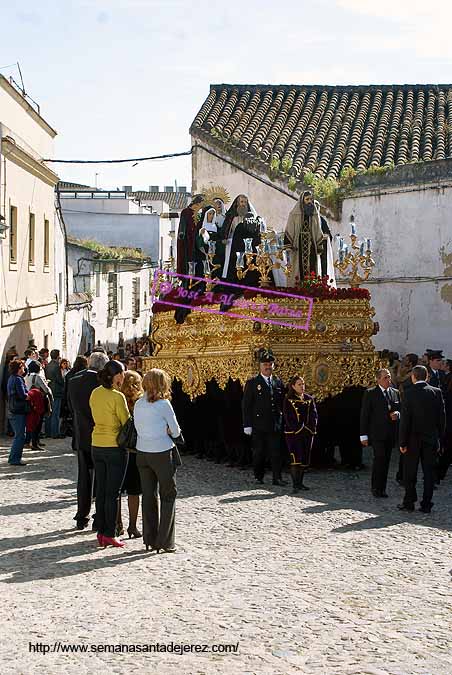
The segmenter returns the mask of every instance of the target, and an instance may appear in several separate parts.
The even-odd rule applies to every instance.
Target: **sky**
[[[452,4],[447,0],[303,0],[229,0],[226,4],[207,0],[64,0],[60,3],[23,0],[16,4],[0,0],[0,73],[20,81],[15,62],[20,63],[26,91],[40,104],[42,117],[58,131],[54,157],[64,159],[114,159],[182,152],[190,149],[189,127],[209,92],[209,84],[364,84],[447,83],[452,81]],[[107,166],[53,165],[62,180],[84,183],[107,189],[131,185],[135,189],[148,189],[150,185],[191,185],[191,157],[167,160]]]

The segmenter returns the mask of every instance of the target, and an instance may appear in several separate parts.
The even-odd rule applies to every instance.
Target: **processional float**
[[[215,242],[210,242],[207,257],[203,264],[203,278],[195,277],[196,262],[190,261],[187,283],[182,284],[180,277],[173,272],[174,260],[154,274],[154,298],[152,332],[150,337],[154,356],[143,359],[143,371],[159,366],[181,382],[183,390],[192,398],[205,393],[207,383],[214,379],[222,389],[230,378],[244,383],[257,371],[256,352],[263,347],[272,350],[276,358],[278,375],[286,382],[295,373],[303,375],[307,390],[319,401],[335,395],[352,386],[369,386],[373,383],[375,370],[383,364],[371,341],[378,330],[368,290],[359,286],[367,280],[375,263],[372,257],[371,240],[358,241],[355,221],[351,218],[350,247],[338,236],[338,257],[334,265],[348,285],[344,288],[335,288],[325,279],[313,275],[299,282],[295,288],[270,289],[270,273],[275,269],[287,277],[291,272],[291,251],[284,243],[284,235],[267,228],[263,220],[257,217],[255,223],[260,233],[260,243],[253,252],[252,239],[244,238],[244,251],[237,252],[236,269],[239,282],[251,271],[259,271],[259,288],[253,290],[242,287],[243,297],[232,302],[227,284],[222,285],[222,294],[215,296],[217,268],[214,264]],[[174,320],[174,309],[177,305],[192,309],[180,325]],[[193,300],[191,305],[186,305],[189,292]],[[203,296],[210,301],[203,304]]]

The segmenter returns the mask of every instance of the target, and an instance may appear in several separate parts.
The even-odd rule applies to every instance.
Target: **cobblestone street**
[[[359,474],[337,471],[311,472],[306,479],[311,491],[292,497],[290,489],[265,485],[256,489],[251,473],[185,456],[178,478],[176,555],[145,553],[142,540],[127,541],[125,550],[98,549],[92,530],[74,530],[76,463],[69,441],[47,440],[45,452],[24,451],[25,468],[8,467],[5,437],[0,442],[0,516],[1,520],[0,571],[2,610],[0,621],[2,673],[154,673],[175,675],[204,673],[338,675],[448,675],[452,672],[451,531],[452,515],[451,478],[435,492],[435,506],[431,515],[399,513],[396,508],[403,490],[395,483],[392,465],[388,500],[376,500],[369,495],[369,468]],[[119,645],[148,645],[156,642],[200,645],[239,644],[236,654],[196,653],[44,653],[31,650],[29,645]],[[127,525],[127,507],[123,502],[123,519]]]

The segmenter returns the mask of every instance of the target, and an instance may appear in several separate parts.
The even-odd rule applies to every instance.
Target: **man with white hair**
[[[78,459],[77,499],[78,507],[75,518],[78,530],[84,530],[88,525],[93,494],[94,476],[94,466],[91,453],[91,438],[94,424],[89,403],[91,393],[99,385],[98,374],[110,360],[105,353],[95,351],[89,356],[88,368],[82,371],[71,379],[68,386],[68,402],[73,415],[73,423],[74,445]],[[93,529],[95,529],[95,518],[93,518]]]

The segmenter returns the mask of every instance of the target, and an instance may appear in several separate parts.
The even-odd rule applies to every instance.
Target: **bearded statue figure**
[[[256,212],[246,195],[242,194],[235,198],[225,216],[223,226],[223,233],[225,249],[222,277],[228,281],[237,283],[236,266],[236,252],[244,250],[243,237],[253,236],[253,232],[249,233],[245,221],[257,216]]]
[[[302,282],[304,278],[312,272],[320,276],[328,276],[335,286],[334,268],[331,242],[332,236],[326,220],[320,213],[320,203],[315,200],[311,191],[307,190],[303,192],[296,204],[289,215],[285,231],[285,243],[293,251],[292,258],[292,270],[286,283],[290,288],[295,286],[296,276]]]

